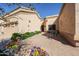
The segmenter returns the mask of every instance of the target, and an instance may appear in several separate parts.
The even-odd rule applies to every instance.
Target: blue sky
[[[55,15],[59,14],[60,12],[61,6],[62,8],[62,3],[35,3],[37,4],[32,4],[34,8],[35,6],[36,11],[38,12],[41,17],[41,18],[45,18],[46,16]],[[0,7],[5,8],[3,9],[7,12],[13,11],[12,10],[16,9],[16,5],[10,6],[9,7],[5,4],[1,3],[0,6]]]

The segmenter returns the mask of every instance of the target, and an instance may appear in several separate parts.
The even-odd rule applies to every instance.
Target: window
[[[30,19],[29,22],[30,23],[31,23]]]

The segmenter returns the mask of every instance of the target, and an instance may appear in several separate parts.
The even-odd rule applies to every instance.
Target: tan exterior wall
[[[75,33],[75,4],[69,3],[71,4],[67,3],[63,5],[60,15],[58,21],[59,19],[59,30],[60,34],[64,37],[70,42],[74,45],[75,45],[74,37]]]
[[[1,35],[0,34],[0,39],[3,39],[11,37],[11,35],[15,32],[23,33],[28,32],[40,31],[40,27],[42,22],[41,23],[41,19],[37,16],[37,14],[33,12],[34,13],[31,12],[22,11],[18,12],[9,16],[10,17],[5,17],[8,21],[9,22],[18,21],[18,25],[13,26],[12,24],[12,26],[4,27],[2,28],[0,25],[0,29],[1,28],[3,29],[1,31],[5,33]]]
[[[9,38],[13,35],[11,34],[18,31],[15,30],[17,30],[17,26],[13,27],[9,26],[11,27],[7,27],[3,28],[3,32],[2,30],[3,34],[0,35],[0,39],[4,39]]]
[[[47,17],[46,19],[47,21],[46,26],[47,32],[48,30],[48,26],[51,25],[56,24],[57,18],[59,16],[49,16],[51,17]]]
[[[75,14],[76,18],[75,23],[75,40],[79,41],[79,3],[76,3],[75,6]]]
[[[19,31],[20,32],[22,33],[27,32],[40,31],[41,22],[41,18],[40,20],[37,15],[34,13],[30,13],[22,12],[18,12],[18,13],[11,16],[7,18],[7,19],[11,21],[13,20],[17,21],[16,20],[18,21],[18,25]]]

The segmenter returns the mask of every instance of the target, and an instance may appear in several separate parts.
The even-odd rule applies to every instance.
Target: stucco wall
[[[0,25],[0,33],[1,35],[2,27],[3,26],[1,26]],[[0,19],[0,24],[1,25],[1,22],[2,24],[4,21]]]
[[[46,24],[46,28],[48,31],[48,26],[51,25],[56,24],[57,18],[57,16],[51,16],[46,18],[47,22]]]
[[[18,25],[19,31],[20,32],[22,33],[27,32],[40,31],[41,21],[39,17],[38,19],[38,16],[34,13],[21,12],[19,12],[7,18],[7,20],[11,20],[9,21],[15,20],[16,21],[17,20],[18,21]]]
[[[75,40],[78,40],[79,42],[79,3],[76,3],[75,6],[75,14],[76,18],[75,23],[75,33],[76,31],[75,36]]]
[[[9,38],[13,35],[11,34],[18,31],[17,26],[11,26],[7,27],[2,27],[4,28],[0,31],[4,33],[0,35],[0,39],[4,39]]]
[[[75,44],[74,40],[75,30],[75,4],[69,3],[71,4],[67,3],[65,4],[64,4],[59,17],[59,30],[60,34],[64,37],[70,42],[73,44]]]
[[[37,14],[33,12],[34,13],[31,12],[21,11],[19,12],[18,12],[9,16],[10,17],[5,17],[7,21],[8,19],[8,22],[12,22],[17,21],[18,23],[18,25],[14,26],[3,27],[2,32],[4,32],[4,34],[0,35],[0,39],[4,38],[11,37],[12,34],[16,32],[25,33],[25,32],[29,32],[40,31],[40,27],[42,22],[41,23],[41,19],[37,16]]]

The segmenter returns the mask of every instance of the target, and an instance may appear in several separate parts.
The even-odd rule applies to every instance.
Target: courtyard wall
[[[75,45],[74,37],[75,35],[75,4],[71,3],[65,3],[67,4],[63,4],[60,14],[58,18],[59,24],[59,30],[60,34],[64,37],[73,45]]]

